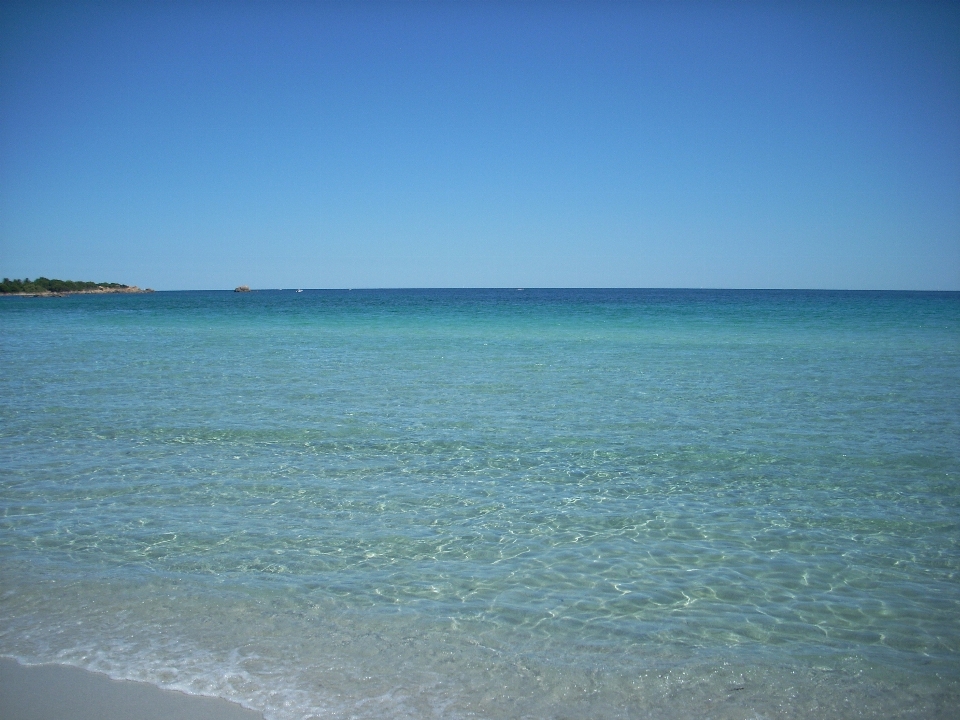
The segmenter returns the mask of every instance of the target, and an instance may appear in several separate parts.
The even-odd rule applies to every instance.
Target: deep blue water
[[[56,661],[242,701],[274,718],[329,717],[953,717],[960,691],[960,293],[631,290],[364,290],[165,293],[49,299],[0,298],[0,653],[33,662]]]

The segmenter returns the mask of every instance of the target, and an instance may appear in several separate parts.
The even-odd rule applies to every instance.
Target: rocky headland
[[[60,297],[77,294],[86,294],[149,293],[154,291],[150,288],[142,289],[137,286],[132,286],[116,283],[98,283],[83,281],[66,281],[41,277],[31,281],[27,277],[23,280],[4,278],[0,286],[0,295],[27,297]]]

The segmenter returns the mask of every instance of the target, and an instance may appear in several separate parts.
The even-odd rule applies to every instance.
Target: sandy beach
[[[58,665],[24,666],[11,659],[0,657],[0,716],[6,720],[144,720],[263,720],[259,713],[221,699],[197,696],[161,689],[145,683],[113,680],[102,674],[88,672],[78,668]]]

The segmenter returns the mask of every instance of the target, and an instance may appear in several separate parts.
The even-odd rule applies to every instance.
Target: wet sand
[[[197,696],[161,689],[146,683],[113,680],[104,675],[68,666],[52,665],[25,666],[7,658],[0,658],[0,718],[8,720],[262,720],[262,715],[222,699]]]

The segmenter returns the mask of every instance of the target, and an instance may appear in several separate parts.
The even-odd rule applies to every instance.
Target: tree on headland
[[[79,292],[97,290],[102,288],[123,289],[130,286],[114,283],[99,283],[83,281],[69,281],[39,277],[32,281],[27,278],[22,279],[24,280],[4,278],[0,286],[0,294],[22,293],[27,294],[74,292]]]

